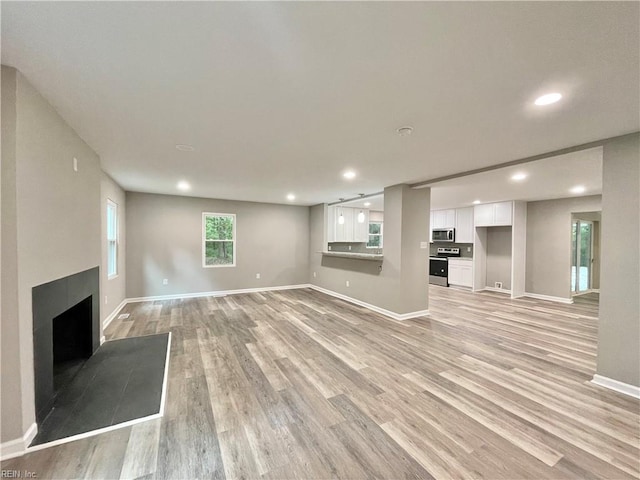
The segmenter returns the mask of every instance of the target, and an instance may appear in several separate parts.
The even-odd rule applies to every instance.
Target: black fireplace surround
[[[79,369],[84,360],[90,357],[100,345],[99,276],[99,266],[88,270],[37,286],[32,289],[35,397],[36,419],[38,425],[44,420],[51,410],[57,390]]]

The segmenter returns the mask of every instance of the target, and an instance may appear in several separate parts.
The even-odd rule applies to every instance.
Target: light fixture
[[[176,144],[175,148],[180,151],[188,152],[196,150],[195,149],[192,145],[184,144]]]
[[[366,202],[365,201],[364,206],[367,207],[371,206],[371,203],[370,202]]]
[[[182,180],[177,183],[177,188],[182,191],[187,191],[191,189],[191,188],[190,184],[186,181]]]
[[[482,202],[479,200],[474,200],[472,203],[475,205],[479,204]]]
[[[296,197],[295,196],[293,193],[289,193],[287,196],[287,199],[290,201],[294,201]]]
[[[364,223],[365,217],[365,215],[362,210],[361,210],[357,217],[358,223]]]
[[[347,179],[351,179],[355,178],[356,174],[353,170],[348,170],[343,173],[343,177]]]
[[[517,173],[511,176],[511,178],[512,180],[517,181],[521,181],[528,177],[526,173]]]
[[[580,185],[578,186],[576,186],[570,189],[570,192],[574,194],[580,194],[585,192],[586,190],[586,188],[584,186]]]
[[[342,211],[341,212],[338,219],[338,223],[342,225],[343,223],[344,225],[345,221]]]
[[[410,136],[413,131],[413,127],[409,126],[405,126],[397,129],[397,132],[399,136]]]
[[[546,94],[541,96],[536,99],[534,103],[539,106],[544,106],[552,104],[558,102],[562,97],[563,96],[559,93],[549,93],[551,94]]]

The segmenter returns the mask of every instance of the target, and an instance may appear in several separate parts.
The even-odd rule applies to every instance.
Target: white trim
[[[122,308],[128,303],[128,299],[124,298],[120,303],[103,321],[102,327],[104,331],[115,317],[116,317]]]
[[[151,420],[163,417],[165,408],[170,354],[172,334],[169,331],[167,346],[162,390],[161,401],[158,413],[124,422],[118,424],[60,439],[31,447],[27,447],[35,437],[37,430],[37,425],[34,423],[30,429],[34,429],[33,433],[29,439],[24,441],[25,446],[21,451],[2,459],[11,458],[51,447],[94,436]],[[12,442],[19,442],[19,439]],[[29,430],[25,436],[29,435]]]
[[[627,395],[631,396],[635,398],[640,399],[640,386],[636,386],[629,384],[607,377],[595,374],[590,382],[592,383],[605,388]]]
[[[487,286],[482,289],[476,291],[487,291],[499,293],[507,294],[511,295],[511,290],[509,289],[503,289],[492,287]]]
[[[0,444],[0,460],[4,461],[8,459],[20,456],[24,454],[28,446],[36,436],[38,428],[36,423],[33,423],[27,430],[22,437],[12,440]]]
[[[524,295],[526,297],[542,300],[561,303],[566,304],[574,304],[573,299],[561,297],[538,294],[525,292]]]
[[[369,309],[377,313],[379,313],[389,317],[395,320],[405,320],[425,315],[429,315],[429,310],[423,310],[400,314],[368,303],[318,286],[310,283],[309,288],[313,289],[320,292],[352,303]]]
[[[308,284],[299,284],[297,285],[290,285],[269,287],[249,288],[245,289],[227,290],[211,291],[207,292],[189,293],[166,295],[130,298],[126,299],[126,303],[134,303],[148,301],[165,300],[189,298],[193,298],[208,297],[212,296],[216,297],[230,295],[252,293],[258,293],[262,292],[284,290],[308,288],[312,285]]]

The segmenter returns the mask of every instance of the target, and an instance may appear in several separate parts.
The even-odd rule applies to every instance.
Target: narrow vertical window
[[[233,267],[236,263],[236,218],[235,214],[203,213],[203,267]]]
[[[370,221],[369,224],[368,241],[366,247],[369,248],[383,248],[383,223],[376,221]]]
[[[117,259],[118,253],[118,211],[117,204],[110,200],[107,200],[107,272],[108,278],[112,278],[118,275],[117,267],[118,261]]]

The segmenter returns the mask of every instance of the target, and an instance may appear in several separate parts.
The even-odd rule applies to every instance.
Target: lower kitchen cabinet
[[[450,258],[448,266],[448,283],[452,285],[462,286],[471,288],[473,285],[473,272],[472,261],[466,260],[458,260]]]

